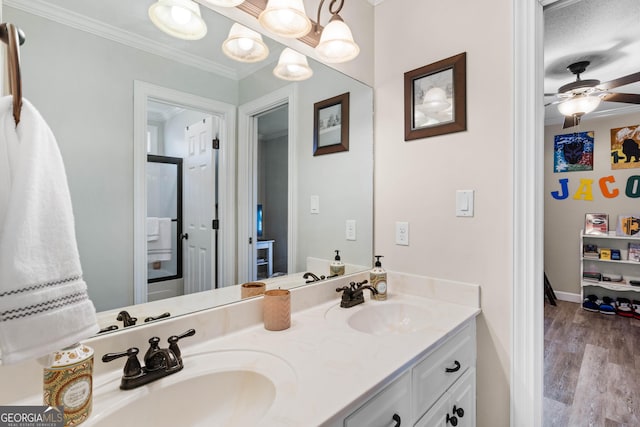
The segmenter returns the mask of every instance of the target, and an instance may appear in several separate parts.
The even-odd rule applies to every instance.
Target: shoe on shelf
[[[623,317],[634,317],[634,310],[630,300],[626,298],[618,298],[615,303],[615,309],[617,314]]]
[[[616,314],[615,308],[614,306],[614,302],[610,297],[606,296],[603,296],[602,301],[597,301],[598,304],[599,302],[599,312],[603,314],[612,315]]]
[[[584,310],[592,312],[599,312],[599,306],[596,302],[598,298],[594,295],[587,295],[589,296],[585,297],[582,305]]]
[[[633,310],[633,317],[640,320],[640,301],[638,300],[633,300],[631,306]]]

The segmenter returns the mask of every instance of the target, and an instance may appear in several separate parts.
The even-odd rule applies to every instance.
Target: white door
[[[185,237],[183,241],[185,294],[203,291],[212,289],[215,276],[216,253],[215,242],[215,231],[212,227],[212,221],[216,219],[215,200],[216,179],[215,168],[215,151],[212,146],[213,134],[213,119],[210,115],[204,119],[187,127],[185,131],[185,138],[187,142],[187,151],[185,160],[184,229]]]

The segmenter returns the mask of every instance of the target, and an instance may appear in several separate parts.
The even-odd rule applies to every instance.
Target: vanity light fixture
[[[344,0],[331,0],[329,6],[329,10],[332,15],[327,26],[320,30],[320,18],[321,10],[325,0],[321,0],[318,8],[317,21],[315,25],[315,31],[318,35],[321,32],[319,44],[315,48],[318,55],[322,60],[328,63],[342,63],[354,59],[359,53],[360,49],[354,40],[350,29],[339,15],[344,4]]]
[[[159,0],[150,6],[148,13],[151,20],[157,27],[166,33],[180,39],[192,40],[196,40],[200,39],[206,35],[207,31],[206,25],[201,16],[199,5],[191,0]]]
[[[302,0],[268,0],[266,7],[258,16],[258,20],[265,29],[277,35],[287,38],[298,38],[307,34],[311,29],[312,25],[310,20],[306,14]]]
[[[200,2],[216,6],[227,7],[234,7],[239,5],[243,3],[245,1],[243,0],[201,0]]]
[[[229,57],[235,60],[248,63],[260,61],[268,57],[269,49],[263,41],[262,35],[238,23],[234,23],[229,32],[227,39],[223,42],[222,47],[223,52]]]
[[[587,94],[578,94],[558,104],[558,109],[560,113],[567,117],[580,116],[594,111],[599,105],[601,101],[601,97]]]
[[[313,71],[309,66],[306,56],[289,48],[285,48],[280,55],[277,66],[274,68],[273,73],[276,77],[286,80],[295,81],[299,81],[307,79],[313,75]]]

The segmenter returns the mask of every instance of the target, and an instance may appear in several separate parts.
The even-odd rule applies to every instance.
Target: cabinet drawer
[[[407,372],[375,396],[346,418],[344,422],[344,427],[387,427],[395,425],[410,425],[410,404],[411,382],[410,372]],[[394,415],[398,417],[400,421],[394,424]]]
[[[471,323],[440,347],[415,366],[412,371],[413,381],[413,420],[419,419],[458,378],[469,368],[475,366],[476,352],[474,323]]]
[[[476,389],[475,374],[475,369],[471,368],[455,383],[449,391],[445,393],[419,421],[415,425],[415,427],[450,427],[455,424],[458,427],[476,427],[475,387]]]

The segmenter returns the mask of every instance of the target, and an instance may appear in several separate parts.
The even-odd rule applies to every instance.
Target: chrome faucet
[[[303,274],[303,279],[310,279],[305,282],[306,283],[311,283],[326,279],[325,278],[325,277],[326,276],[322,275],[319,277],[313,273],[311,272],[307,272]],[[311,279],[308,278],[311,277]]]
[[[169,348],[160,348],[159,343],[160,339],[157,337],[152,337],[149,341],[150,346],[144,357],[145,366],[142,367],[137,356],[140,350],[134,346],[123,352],[115,353],[108,353],[102,356],[102,362],[109,362],[121,357],[127,357],[127,361],[124,366],[120,389],[125,390],[133,389],[182,370],[183,366],[183,362],[181,356],[181,352],[177,344],[180,339],[195,335],[195,330],[191,329],[180,335],[172,336],[168,338]]]
[[[369,281],[365,280],[359,283],[351,282],[349,286],[345,286],[340,288],[336,288],[336,292],[343,292],[340,307],[349,308],[359,304],[364,303],[364,289],[367,289],[371,291],[372,295],[378,294],[378,292],[374,287],[365,284]]]

